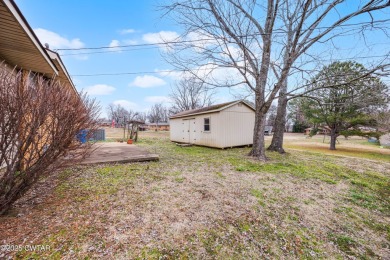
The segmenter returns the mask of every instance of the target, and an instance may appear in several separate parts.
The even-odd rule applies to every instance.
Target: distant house
[[[388,133],[383,135],[382,135],[379,140],[381,146],[388,147],[390,147],[390,133]]]
[[[170,117],[170,137],[171,141],[182,143],[187,143],[205,146],[220,148],[248,145],[253,144],[253,135],[255,119],[255,110],[252,104],[246,101],[239,100],[211,106],[203,108],[186,111],[176,114]]]
[[[161,122],[163,123],[150,123],[146,124],[146,129],[152,131],[169,131],[170,129],[170,124],[165,122]]]
[[[105,119],[100,119],[98,123],[100,127],[111,127],[112,125],[112,121]]]
[[[273,126],[266,125],[265,127],[264,134],[267,135],[271,135],[273,131]]]
[[[317,131],[318,129],[317,134],[321,134],[326,135],[330,134],[330,128],[327,126],[323,127],[319,127],[318,126]],[[310,127],[311,128],[306,128],[305,131],[304,135],[305,133],[305,135],[309,135],[310,133],[314,128]]]

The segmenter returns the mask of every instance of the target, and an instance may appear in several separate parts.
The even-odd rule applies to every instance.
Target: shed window
[[[210,118],[204,118],[204,131],[207,132],[205,131],[209,132],[210,130]]]

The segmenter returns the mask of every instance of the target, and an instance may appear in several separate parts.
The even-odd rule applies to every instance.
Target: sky
[[[154,0],[133,1],[127,0],[66,0],[61,1],[43,0],[15,0],[18,6],[43,44],[48,43],[52,50],[71,48],[90,48],[104,46],[111,46],[156,43],[165,40],[175,40],[182,30],[173,21],[161,18],[162,12],[158,10],[160,1]],[[126,108],[145,113],[153,104],[163,102],[168,105],[171,86],[179,79],[177,73],[164,73],[159,71],[171,70],[172,66],[165,61],[160,54],[165,51],[155,46],[144,47],[118,48],[109,49],[109,53],[97,53],[108,50],[59,51],[69,73],[78,90],[83,90],[100,102],[102,109],[102,117],[106,117],[106,107],[110,104],[120,104]],[[364,39],[357,35],[344,37],[337,43],[329,43],[313,51],[340,58],[340,51],[345,57],[379,55],[388,51],[389,39],[377,35],[369,35]],[[235,92],[224,89],[218,89],[214,99],[215,103],[230,101],[236,99]],[[130,73],[122,75],[99,75],[95,74]],[[383,19],[388,18],[389,12],[381,14]],[[226,72],[219,76],[224,77],[234,74]],[[369,48],[361,42],[368,42]],[[96,76],[82,76],[92,74]],[[377,46],[373,43],[382,43]]]
[[[40,0],[15,0],[18,6],[43,44],[48,43],[51,49],[127,45],[159,42],[163,38],[169,40],[178,37],[177,32],[178,28],[167,19],[161,19],[157,1],[146,1],[72,0],[62,1]],[[160,70],[168,70],[173,68],[161,57],[159,48],[142,47],[141,50],[125,49],[110,49],[111,53],[79,54],[82,52],[60,51],[62,59],[78,90],[85,90],[99,101],[102,107],[102,116],[106,116],[105,109],[110,103],[119,104],[128,109],[139,111],[147,111],[153,103],[167,102],[171,87],[175,79],[173,74],[155,73]],[[154,72],[131,75],[101,76],[86,77],[74,75],[109,73],[121,73],[123,72]],[[99,50],[86,50],[81,53],[95,52]]]

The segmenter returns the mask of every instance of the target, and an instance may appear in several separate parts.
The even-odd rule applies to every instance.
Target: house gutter
[[[53,69],[54,75],[58,75],[59,73],[57,67],[53,63],[50,58],[49,55],[44,48],[30,26],[18,7],[17,6],[13,0],[3,0],[3,1],[5,5],[14,16],[19,23],[30,39],[40,52],[51,68]]]

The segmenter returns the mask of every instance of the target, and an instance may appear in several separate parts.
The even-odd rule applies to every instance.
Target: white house
[[[171,141],[181,143],[187,143],[205,146],[220,148],[249,145],[253,144],[253,136],[255,117],[255,110],[252,104],[246,101],[239,100],[198,109],[185,111],[174,115],[170,117],[170,137]]]

